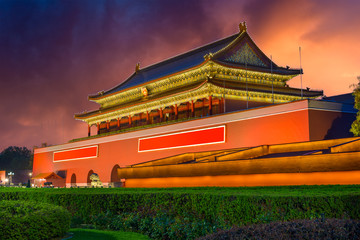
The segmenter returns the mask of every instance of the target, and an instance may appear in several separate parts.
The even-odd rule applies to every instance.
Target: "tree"
[[[5,169],[9,171],[20,170],[28,170],[32,169],[32,165],[33,155],[31,151],[25,147],[10,146],[4,150],[0,153],[0,169]]]
[[[357,77],[359,83],[351,85],[354,87],[353,94],[355,101],[354,108],[358,110],[356,117],[356,120],[352,123],[350,131],[351,132],[355,135],[353,136],[360,136],[360,98],[360,76]]]

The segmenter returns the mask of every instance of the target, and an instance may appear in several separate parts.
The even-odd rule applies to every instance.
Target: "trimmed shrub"
[[[0,201],[0,239],[8,239],[6,240],[17,239],[27,240],[36,239],[49,239],[64,236],[66,232],[70,227],[71,214],[67,210],[61,207],[48,204],[29,201]]]
[[[229,230],[224,230],[201,238],[198,240],[224,240],[247,239],[285,239],[283,240],[292,239],[332,239],[355,240],[360,239],[360,220],[338,219],[330,219],[322,220],[318,219],[316,220],[297,220],[286,222],[276,222],[265,224],[252,225],[243,227],[236,227]]]
[[[146,234],[155,239],[191,239],[232,227],[281,221],[291,221],[297,219],[339,218],[360,219],[360,185],[350,185],[346,186],[332,185],[328,186],[296,186],[274,187],[253,187],[219,188],[214,187],[192,188],[150,189],[103,188],[43,189],[22,189],[0,188],[0,199],[45,202],[61,206],[69,210],[72,215],[72,227],[86,226],[90,228],[135,231]]]

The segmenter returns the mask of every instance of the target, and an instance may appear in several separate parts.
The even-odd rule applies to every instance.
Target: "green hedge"
[[[267,224],[261,224],[239,227],[235,227],[229,230],[224,230],[201,238],[198,240],[241,239],[275,239],[279,240],[296,239],[331,239],[356,240],[360,239],[360,220],[340,219],[324,219],[322,220],[297,220],[286,222],[275,222]]]
[[[67,210],[61,207],[47,204],[29,201],[8,201],[4,200],[0,202],[0,239],[5,239],[9,240],[14,239],[24,239],[22,240],[31,239],[49,239],[64,236],[66,232],[70,227],[71,214]]]
[[[0,199],[21,199],[52,203],[67,208],[73,215],[72,224],[90,224],[98,228],[138,231],[145,233],[154,238],[160,238],[165,235],[164,239],[177,239],[175,233],[180,233],[190,239],[223,229],[227,229],[234,225],[240,226],[257,223],[266,223],[276,221],[287,221],[297,219],[315,219],[321,216],[328,218],[343,218],[360,219],[360,186],[356,185],[351,186],[309,186],[275,187],[229,188],[185,188],[163,189],[24,189],[0,189]]]

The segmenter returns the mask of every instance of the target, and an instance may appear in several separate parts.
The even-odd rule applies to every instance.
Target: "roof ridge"
[[[244,31],[240,33],[234,40],[224,47],[223,48],[218,50],[217,52],[213,53],[213,57],[215,57],[217,55],[222,54],[220,53],[228,49],[229,48],[238,41],[241,37],[244,38],[246,34],[248,35],[246,31]]]
[[[162,64],[169,61],[174,60],[181,57],[185,55],[192,55],[192,54],[197,52],[206,47],[208,47],[212,45],[215,45],[223,41],[226,42],[226,40],[227,40],[239,34],[240,33],[236,33],[224,38],[216,40],[210,43],[203,45],[199,47],[194,48],[189,51],[170,57],[166,59],[153,64],[149,65],[144,68],[140,69],[139,72],[146,70],[150,68],[156,67],[156,65]]]
[[[230,49],[240,41],[250,41],[249,43],[253,46],[248,46],[251,48],[255,47],[252,50],[260,59],[266,65],[270,65],[266,67],[270,67],[271,63],[273,67],[274,68],[280,68],[277,64],[262,51],[255,42],[252,38],[248,33],[247,31],[242,31],[239,36],[226,46],[223,48],[217,51],[213,56],[213,58],[219,58],[223,55],[224,55],[226,51]],[[246,40],[247,37],[250,40]],[[264,61],[265,59],[265,63]]]

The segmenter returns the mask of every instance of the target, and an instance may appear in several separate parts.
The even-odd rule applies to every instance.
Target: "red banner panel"
[[[199,129],[168,134],[139,139],[138,147],[138,151],[140,152],[169,149],[201,145],[221,143],[225,142],[225,125],[215,127]]]
[[[98,146],[96,145],[97,146],[92,146],[80,148],[72,149],[68,150],[58,151],[53,153],[53,161],[56,162],[64,161],[77,160],[97,157],[98,151]]]

